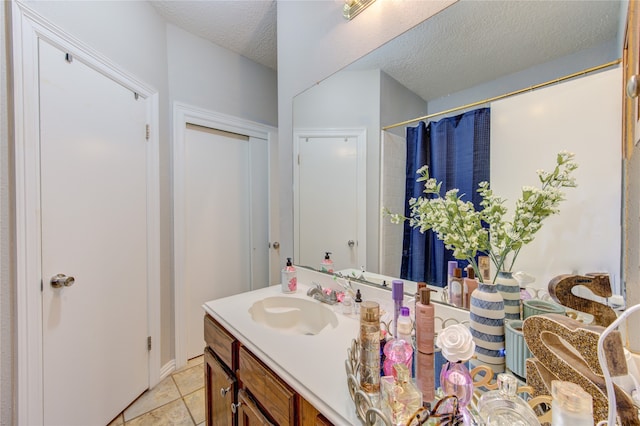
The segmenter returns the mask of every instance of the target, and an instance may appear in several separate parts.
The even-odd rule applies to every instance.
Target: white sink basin
[[[335,328],[338,324],[338,319],[335,313],[327,306],[315,300],[281,296],[275,296],[263,299],[254,303],[249,309],[253,321],[257,322],[280,331],[292,334],[309,335],[316,335],[326,328]]]

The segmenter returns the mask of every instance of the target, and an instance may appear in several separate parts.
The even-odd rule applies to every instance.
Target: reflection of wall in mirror
[[[379,197],[380,157],[380,134],[381,122],[390,122],[426,113],[426,102],[384,73],[378,70],[368,71],[344,71],[336,74],[297,96],[295,100],[295,132],[305,129],[367,128],[367,155],[366,172],[367,176],[366,193],[367,204],[365,209],[367,229],[367,243],[366,248],[367,270],[377,272],[379,257],[379,228],[381,220]],[[338,263],[341,259],[333,258]]]
[[[404,212],[405,196],[406,190],[405,186],[406,164],[406,138],[386,131],[382,131],[381,144],[381,205],[393,212]],[[403,224],[392,224],[388,219],[384,218],[380,223],[380,234],[384,244],[380,244],[380,274],[399,277],[401,268],[403,244]]]
[[[565,149],[576,153],[576,160],[580,166],[576,174],[579,188],[567,190],[567,200],[560,205],[561,214],[547,219],[533,243],[523,249],[514,270],[522,269],[536,277],[536,286],[544,287],[552,277],[561,273],[603,271],[611,273],[614,292],[620,292],[620,232],[619,219],[620,197],[620,98],[620,67],[614,69],[496,102],[491,105],[491,176],[492,186],[496,193],[513,203],[518,196],[522,185],[534,185],[538,183],[535,172],[539,167],[549,171],[555,163],[555,153]],[[389,190],[383,183],[382,206],[396,192],[404,192],[404,185]],[[400,276],[398,269],[383,271],[387,275]],[[512,205],[507,203],[510,217],[513,211]],[[401,238],[402,226],[395,229]],[[385,164],[394,160],[384,158]]]

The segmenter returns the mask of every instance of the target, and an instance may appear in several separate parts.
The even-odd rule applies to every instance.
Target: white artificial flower
[[[475,350],[475,343],[469,329],[464,324],[454,324],[448,326],[439,332],[435,342],[437,347],[441,348],[444,358],[451,362],[464,362],[471,358]]]

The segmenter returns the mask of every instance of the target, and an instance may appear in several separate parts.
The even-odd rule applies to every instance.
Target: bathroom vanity
[[[208,302],[203,307],[205,311],[205,362],[207,425],[295,424],[300,425],[361,425],[348,390],[345,369],[347,350],[358,333],[359,322],[357,316],[344,315],[335,307],[314,300],[306,294],[313,280],[325,287],[340,288],[329,275],[298,269],[298,292],[284,295],[278,285]],[[360,289],[364,300],[374,300],[381,303],[392,302],[388,291],[353,284]],[[448,317],[463,315],[457,320],[463,320],[466,312],[439,305],[440,315]]]

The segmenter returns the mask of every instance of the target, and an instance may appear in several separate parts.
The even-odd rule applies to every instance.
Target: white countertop
[[[339,320],[336,328],[326,328],[317,335],[288,334],[253,321],[248,310],[255,302],[271,296],[302,298],[318,303],[305,295],[312,282],[317,282],[324,288],[342,289],[329,275],[297,267],[298,291],[292,294],[282,294],[280,285],[273,286],[207,302],[202,307],[253,353],[336,426],[358,425],[362,424],[355,412],[355,406],[348,392],[345,365],[348,349],[359,330],[359,318],[340,314],[338,308],[334,309]],[[353,282],[353,288],[361,290],[363,300],[372,300],[379,303],[382,311],[390,312],[393,306],[391,291]],[[469,321],[468,312],[440,304],[434,304],[436,308],[436,332],[444,325],[444,320]],[[413,306],[413,300],[405,296],[405,305]]]
[[[359,326],[359,320],[336,312],[339,319],[337,327],[332,329],[328,327],[315,336],[288,334],[253,321],[248,310],[254,302],[272,296],[279,296],[310,299],[306,294],[309,285],[299,282],[297,292],[292,294],[284,294],[278,285],[207,302],[202,307],[255,355],[260,359],[298,393],[315,407],[329,420],[337,426],[362,424],[355,413],[355,406],[348,392],[345,368],[348,348],[353,338],[357,337]]]

